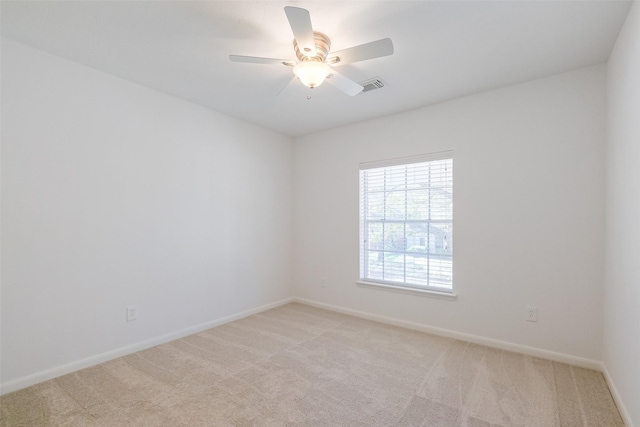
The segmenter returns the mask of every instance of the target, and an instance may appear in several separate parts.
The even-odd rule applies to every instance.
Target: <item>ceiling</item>
[[[390,114],[607,61],[631,3],[626,1],[319,1],[3,1],[1,5],[2,35],[42,50],[279,132],[294,137]],[[314,30],[324,32],[332,39],[332,52],[387,37],[394,41],[394,55],[352,64],[336,65],[336,71],[358,82],[379,76],[385,84],[384,88],[349,97],[327,83],[312,90],[293,79],[291,66],[231,63],[227,55],[232,54],[294,59],[291,30],[283,9],[287,4],[309,9]]]

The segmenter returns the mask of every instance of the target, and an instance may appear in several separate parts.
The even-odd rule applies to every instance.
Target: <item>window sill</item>
[[[457,300],[457,294],[445,292],[440,292],[432,290],[421,289],[417,289],[392,285],[379,283],[362,281],[355,281],[358,286],[370,288],[395,292],[404,293],[423,296],[428,297],[433,297],[441,299],[450,300]]]

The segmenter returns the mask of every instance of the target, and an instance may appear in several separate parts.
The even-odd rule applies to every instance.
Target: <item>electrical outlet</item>
[[[126,309],[126,318],[127,322],[133,321],[137,319],[138,315],[138,311],[137,306],[133,305],[134,306],[127,306]]]
[[[529,306],[526,308],[525,319],[526,321],[533,322],[538,322],[538,308],[536,307]]]

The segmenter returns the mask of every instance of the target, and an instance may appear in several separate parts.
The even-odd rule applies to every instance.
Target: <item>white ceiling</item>
[[[377,117],[606,61],[631,4],[624,1],[296,1],[1,1],[2,35],[43,50],[291,136],[298,136]],[[333,51],[388,37],[394,41],[395,53],[390,56],[353,64],[337,65],[340,73],[356,81],[379,77],[386,83],[385,88],[349,97],[326,83],[312,91],[292,79],[292,69],[286,66],[231,63],[227,55],[234,54],[294,59],[291,31],[283,9],[286,4],[309,9],[314,29],[330,35]]]

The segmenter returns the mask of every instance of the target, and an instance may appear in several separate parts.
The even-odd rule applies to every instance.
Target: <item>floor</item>
[[[622,421],[603,377],[599,372],[360,319],[300,304],[293,303],[21,390],[0,397],[0,426],[350,426],[505,426],[623,426]]]

